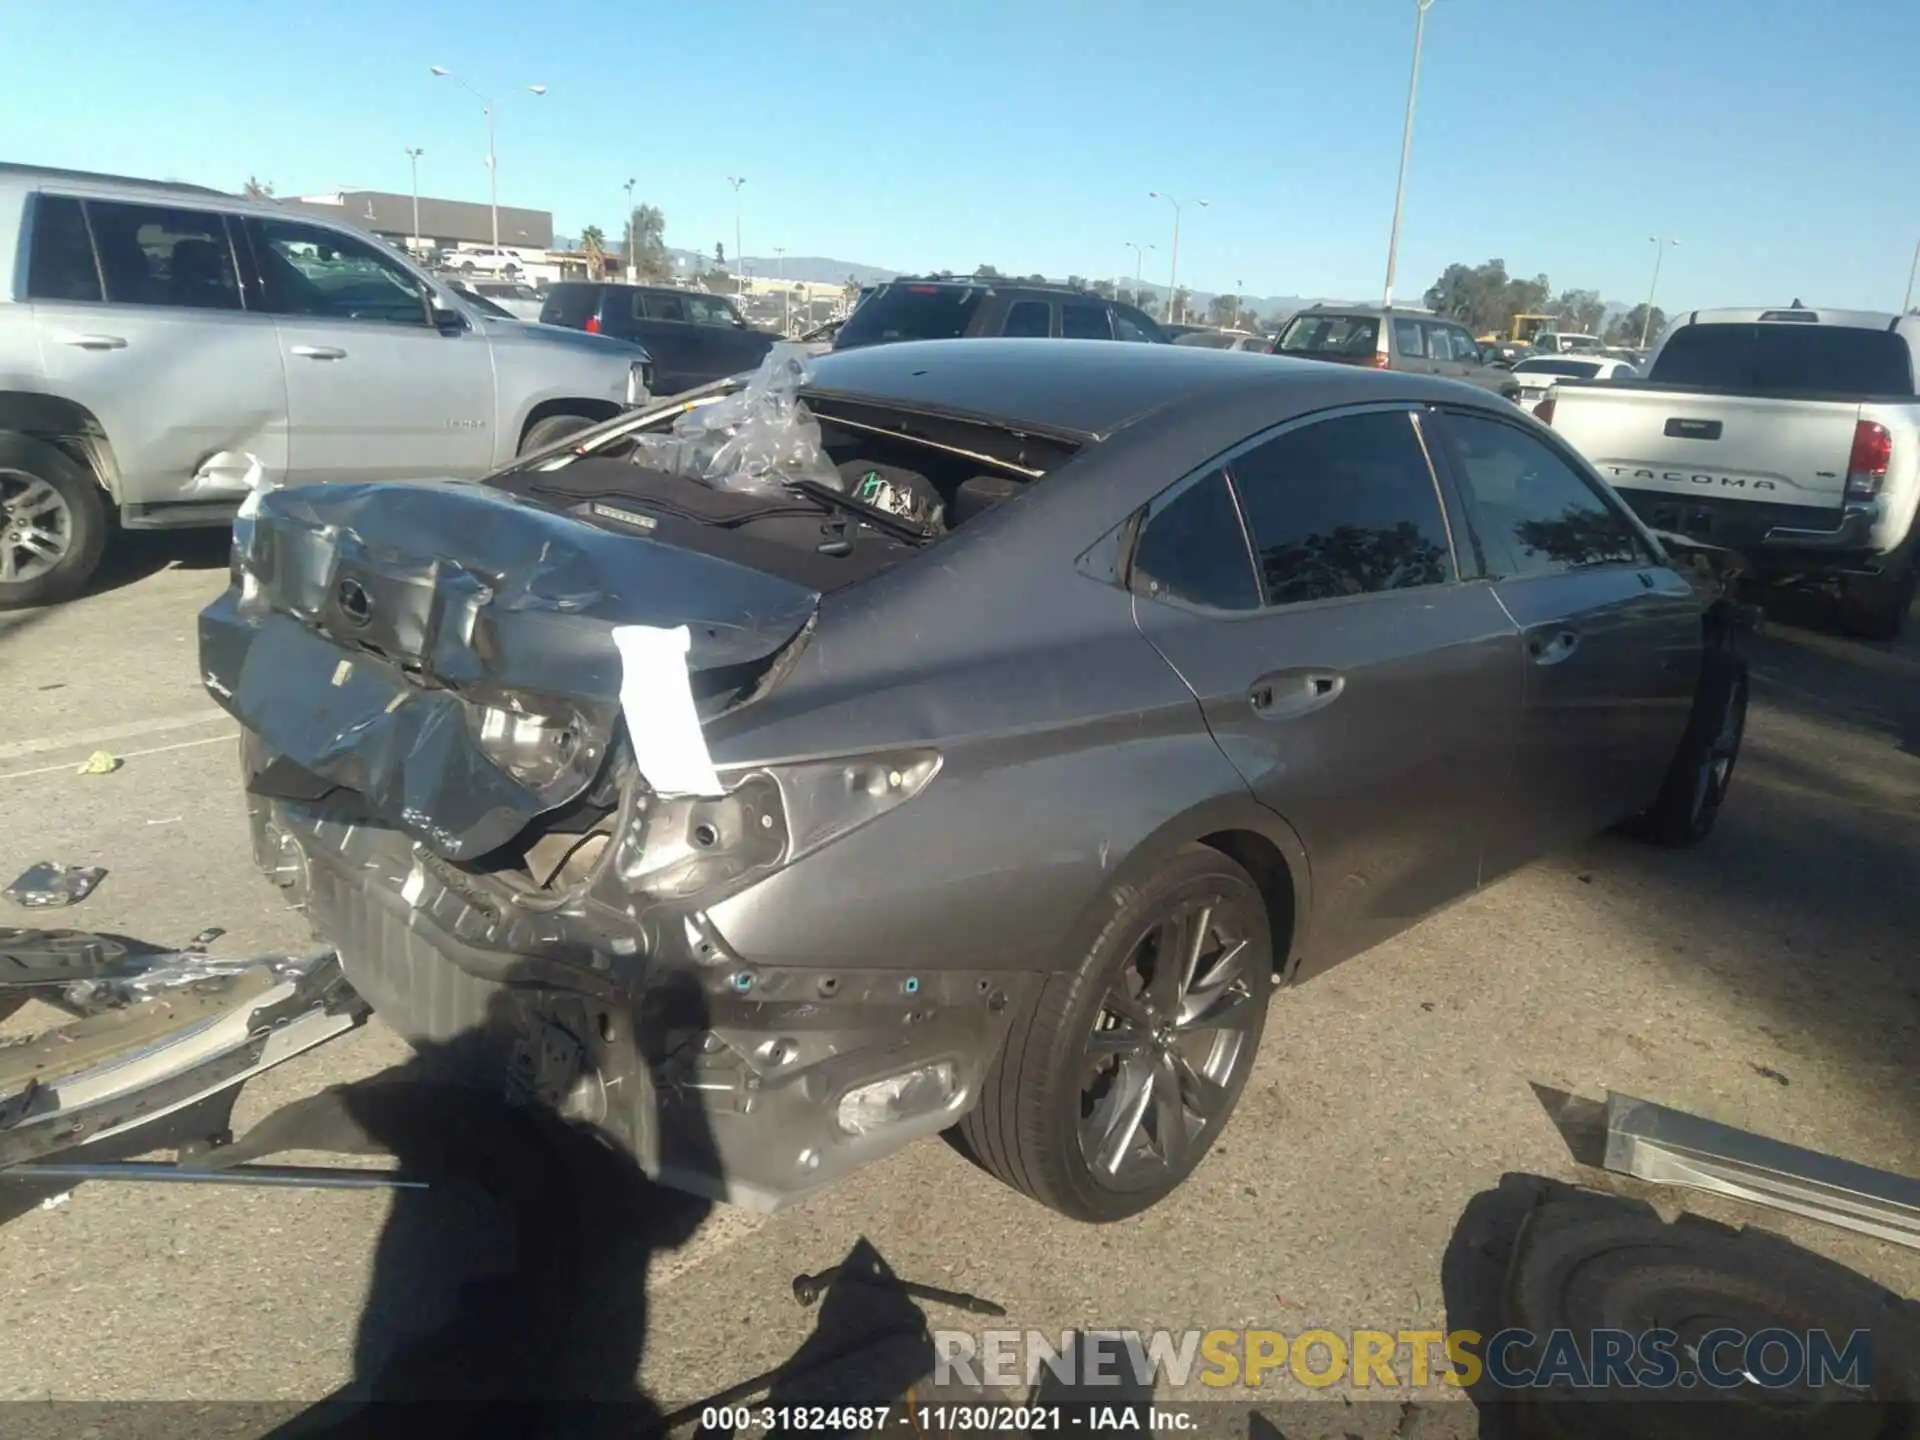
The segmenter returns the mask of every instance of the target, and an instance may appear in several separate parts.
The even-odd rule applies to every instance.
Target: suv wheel
[[[1032,1009],[1015,1020],[1002,1051],[987,1074],[980,1102],[961,1123],[956,1138],[962,1150],[996,1177],[1071,1218],[1104,1223],[1140,1213],[1167,1195],[1192,1173],[1225,1126],[1250,1071],[1262,1032],[1273,969],[1269,923],[1259,891],[1244,869],[1209,847],[1194,845],[1178,853],[1143,885],[1113,891],[1109,922],[1073,971],[1049,977]]]
[[[39,605],[67,599],[80,591],[96,571],[104,548],[108,522],[102,495],[91,474],[56,447],[21,434],[0,434],[0,609]]]
[[[522,457],[533,454],[555,445],[567,437],[592,427],[596,422],[587,417],[571,414],[559,414],[542,419],[528,428],[519,446],[518,455]]]

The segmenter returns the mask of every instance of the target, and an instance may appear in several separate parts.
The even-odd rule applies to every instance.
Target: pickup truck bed
[[[1891,638],[1912,604],[1915,569],[1915,511],[1920,502],[1920,399],[1915,398],[1908,328],[1920,322],[1829,311],[1815,319],[1761,319],[1816,314],[1797,311],[1697,312],[1663,337],[1646,380],[1560,383],[1537,413],[1601,471],[1648,525],[1743,552],[1755,577],[1777,581],[1817,580],[1838,585],[1852,628],[1876,638]]]

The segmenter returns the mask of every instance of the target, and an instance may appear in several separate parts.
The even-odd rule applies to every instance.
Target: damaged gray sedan
[[[947,1130],[988,1171],[1066,1215],[1103,1222],[1144,1210],[1187,1177],[1226,1125],[1284,991],[1552,848],[1622,821],[1671,845],[1707,835],[1737,759],[1748,696],[1735,610],[1643,527],[1577,455],[1494,395],[1432,378],[1181,347],[984,340],[884,346],[805,361],[780,348],[759,375],[643,408],[481,482],[314,486],[260,494],[236,525],[233,586],[201,616],[204,683],[244,725],[244,771],[261,864],[306,907],[362,998],[412,1042],[601,1129],[664,1182],[760,1208],[791,1200],[915,1139]]]

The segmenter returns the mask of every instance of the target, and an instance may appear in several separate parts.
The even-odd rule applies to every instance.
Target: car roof
[[[1758,308],[1724,308],[1689,312],[1685,318],[1687,324],[1735,324],[1765,321],[1783,323],[1810,323],[1806,321],[1781,320],[1777,317],[1799,314],[1814,317],[1812,322],[1824,325],[1886,330],[1894,328],[1904,318],[1894,313],[1828,309],[1797,304]],[[1900,328],[1904,333],[1908,326],[1901,324]]]
[[[988,277],[923,277],[902,275],[881,285],[939,286],[961,288],[989,288],[1002,291],[1017,290],[1072,296],[1097,304],[1116,303],[1089,290],[1056,282],[1044,282],[1008,276]]]
[[[1277,357],[1243,350],[1107,341],[1001,337],[897,342],[834,352],[814,358],[811,390],[895,404],[904,408],[980,417],[1085,440],[1099,439],[1177,401],[1191,406],[1231,408],[1257,393],[1296,393],[1304,410],[1374,398],[1441,399],[1489,398],[1487,392],[1430,377]]]
[[[158,199],[171,196],[193,205],[205,206],[210,199],[219,201],[223,209],[246,209],[269,213],[288,213],[270,200],[257,201],[211,187],[178,181],[161,181],[96,172],[4,162],[0,162],[0,185],[15,184],[34,187],[48,185],[70,192],[108,194],[132,190]]]
[[[1457,324],[1464,323],[1421,307],[1395,306],[1389,310],[1377,305],[1356,304],[1348,305],[1317,303],[1297,310],[1289,319],[1316,315],[1333,316],[1363,316],[1377,319],[1388,314],[1410,318],[1439,320]]]

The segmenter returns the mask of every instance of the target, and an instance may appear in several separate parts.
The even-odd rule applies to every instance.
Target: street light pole
[[[405,152],[410,159],[412,198],[412,248],[417,256],[420,248],[419,188],[418,183],[418,160],[424,153],[423,149],[407,147]]]
[[[744,177],[728,176],[728,182],[734,191],[736,216],[736,244],[734,262],[736,277],[736,296],[744,293],[742,280],[745,274],[744,256],[741,247],[741,212],[740,189],[746,182]]]
[[[1177,272],[1182,204],[1172,196],[1159,191],[1150,191],[1150,198],[1159,198],[1167,200],[1174,210],[1174,221],[1170,262],[1170,289],[1167,314],[1169,323],[1179,323],[1175,310],[1178,294]],[[1203,199],[1197,199],[1192,202],[1204,208],[1210,203]]]
[[[784,276],[784,256],[786,252],[785,247],[773,247],[777,260],[779,285],[783,303],[783,315],[782,334],[786,334],[791,329],[791,322],[789,298]]]
[[[430,74],[437,77],[450,79],[476,97],[482,100],[487,132],[487,156],[486,161],[489,177],[492,246],[497,251],[499,247],[499,222],[497,196],[497,159],[495,141],[495,102],[459,76],[440,66],[429,66]],[[545,95],[547,88],[542,83],[524,87],[532,94]]]
[[[1403,131],[1403,139],[1391,226],[1382,305],[1383,310],[1391,310],[1404,196],[1404,188],[1409,159],[1425,19],[1433,0],[1415,0],[1417,12],[1413,57]]]
[[[1233,313],[1233,328],[1238,329],[1244,284],[1243,280],[1237,279]]]
[[[1909,281],[1905,300],[1902,307],[1902,315],[1906,314],[1912,311],[1916,275],[1920,275],[1920,243],[1916,243],[1914,262],[1910,268]]]
[[[1136,284],[1135,289],[1136,303],[1139,303],[1140,293],[1142,285],[1142,271],[1145,251],[1157,248],[1151,244],[1143,246],[1136,242],[1124,242],[1125,248],[1133,249],[1136,254]]]
[[[1639,345],[1642,350],[1647,346],[1653,310],[1653,303],[1657,288],[1663,255],[1666,249],[1679,243],[1676,239],[1653,236],[1648,236],[1649,241],[1656,246],[1656,258],[1648,298],[1643,316],[1643,324]]]
[[[624,186],[626,199],[627,221],[626,269],[628,283],[637,281],[636,229],[633,201],[633,192],[636,181],[631,176]]]

